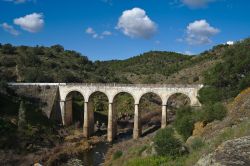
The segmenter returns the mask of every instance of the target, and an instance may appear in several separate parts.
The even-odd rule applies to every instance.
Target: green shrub
[[[192,141],[190,146],[192,150],[197,150],[204,146],[204,142],[201,138],[197,137],[198,138],[194,138]]]
[[[213,87],[205,87],[200,90],[199,91],[199,101],[203,104],[210,103],[214,103],[220,101],[221,99],[220,91],[217,88]]]
[[[183,136],[184,141],[188,139],[192,134],[192,132],[194,128],[194,121],[191,116],[186,116],[188,117],[184,117],[180,119],[176,124],[175,122],[175,127],[178,133]]]
[[[227,111],[225,107],[220,103],[215,103],[217,104],[209,105],[205,105],[204,108],[204,118],[203,120],[208,123],[213,121],[216,120],[221,120],[227,115]]]
[[[182,146],[181,142],[176,138],[174,136],[174,130],[171,128],[165,128],[167,129],[163,129],[159,130],[154,138],[155,147],[158,154],[158,155],[163,156],[167,156],[176,157],[180,155],[180,150]]]
[[[140,158],[135,158],[128,161],[125,165],[128,166],[159,166],[164,164],[165,165],[170,159],[166,157],[160,157],[156,156],[158,157],[154,157]]]
[[[193,127],[194,129],[195,118],[191,107],[182,107],[178,109],[176,113],[176,118],[174,124],[174,126],[177,131],[181,136],[182,134],[183,139],[185,140],[192,135]]]
[[[119,150],[117,151],[113,154],[113,160],[115,160],[119,158],[123,155],[123,152]]]

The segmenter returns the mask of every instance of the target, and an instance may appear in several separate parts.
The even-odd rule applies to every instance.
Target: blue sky
[[[205,50],[212,48],[212,46],[230,41],[237,41],[249,37],[250,21],[250,1],[246,0],[70,0],[0,0],[0,43],[10,43],[16,45],[27,45],[31,46],[40,45],[49,46],[59,44],[70,50],[75,50],[87,56],[92,60],[101,60],[124,59],[152,50],[172,51],[190,54],[197,54]]]

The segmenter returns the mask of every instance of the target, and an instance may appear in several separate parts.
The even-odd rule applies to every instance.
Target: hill
[[[219,46],[207,52],[202,53],[200,56],[189,56],[172,52],[166,52],[152,51],[124,60],[99,61],[93,62],[86,57],[74,51],[66,50],[60,45],[56,45],[49,47],[38,46],[34,47],[20,46],[13,46],[9,44],[0,45],[0,78],[10,82],[75,82],[122,83],[187,83],[202,82],[202,72],[210,67],[219,61],[222,50],[228,46]]]

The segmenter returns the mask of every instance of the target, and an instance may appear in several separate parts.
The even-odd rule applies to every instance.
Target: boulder
[[[204,131],[205,123],[203,122],[196,122],[194,125],[194,129],[192,135],[195,136],[201,136],[202,135]]]
[[[245,136],[247,137],[243,137],[236,139],[230,140],[223,143],[213,152],[200,158],[198,162],[197,161],[196,166],[249,166],[250,164],[250,136]]]

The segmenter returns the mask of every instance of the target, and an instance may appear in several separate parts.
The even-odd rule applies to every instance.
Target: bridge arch
[[[160,94],[157,93],[152,91],[147,91],[140,96],[139,105],[139,121],[138,119],[139,127],[139,134],[142,135],[146,135],[154,131],[159,128],[160,128],[161,124],[162,105],[163,101],[163,100]]]
[[[83,97],[85,101],[87,100],[86,95],[86,93],[82,90],[80,89],[82,88],[70,88],[64,91],[60,91],[59,90],[60,94],[61,101],[66,101],[66,97],[72,92],[76,92],[80,93]]]
[[[164,99],[163,95],[157,92],[153,91],[147,91],[145,92],[144,92],[139,95],[138,95],[137,99],[136,104],[139,104],[141,100],[142,97],[148,94],[153,94],[157,96],[161,99],[162,105],[164,103]]]
[[[186,96],[190,101],[190,106],[200,106],[200,103],[197,97],[197,94],[192,93],[183,91],[174,91],[176,92],[169,93],[166,98],[166,104],[168,104],[170,99],[175,95],[181,94],[182,95]]]
[[[186,102],[182,104],[187,105],[191,105],[191,98],[188,94],[181,92],[176,92],[174,93],[169,94],[169,96],[167,98],[167,105],[170,106],[172,101],[179,100],[177,99],[181,99],[186,100],[182,102]]]
[[[102,135],[106,133],[107,132],[108,118],[109,97],[106,92],[101,91],[97,90],[95,91],[94,91],[89,95],[87,107],[88,107],[87,111],[89,112],[88,115],[88,119],[90,135],[91,135],[94,133],[96,133],[98,135]]]
[[[132,94],[127,92],[123,92],[123,91],[116,94],[113,99],[113,106],[114,114],[113,118],[114,120],[115,136],[118,129],[123,132],[118,133],[121,135],[125,134],[127,135],[131,135],[133,131],[134,110],[135,104],[135,100]]]
[[[111,94],[105,91],[101,90],[97,89],[99,90],[95,90],[91,92],[87,95],[85,96],[87,97],[86,101],[88,102],[91,97],[97,93],[99,93],[104,94],[107,98],[109,103],[112,103],[112,96],[110,95]]]
[[[137,97],[132,93],[129,91],[119,91],[117,92],[113,94],[112,94],[110,98],[112,102],[110,103],[113,103],[115,98],[119,95],[125,93],[123,94],[128,94],[133,97],[134,102],[135,102]]]
[[[84,97],[81,92],[80,92],[76,90],[72,90],[67,93],[67,94],[64,101],[65,102],[64,107],[65,107],[64,112],[62,117],[64,118],[63,120],[64,124],[68,126],[69,125],[75,124],[77,128],[78,127],[82,127],[83,123],[84,111]]]

